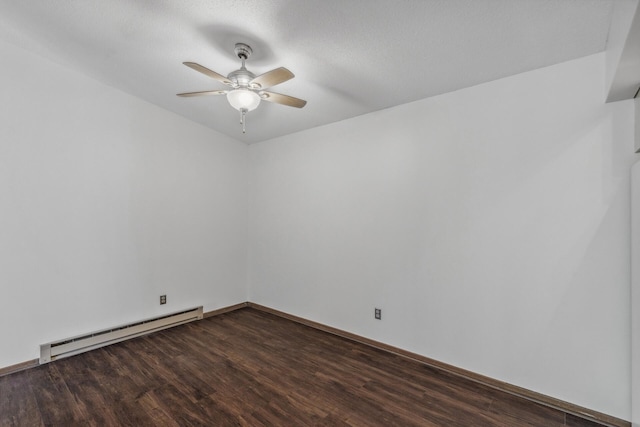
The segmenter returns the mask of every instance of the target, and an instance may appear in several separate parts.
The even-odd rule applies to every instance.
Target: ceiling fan
[[[245,133],[246,113],[257,108],[261,100],[272,102],[292,107],[301,108],[306,105],[306,101],[298,98],[264,90],[293,78],[294,74],[286,68],[282,67],[269,71],[256,77],[253,73],[245,68],[245,62],[252,53],[251,47],[243,43],[236,43],[234,51],[237,56],[242,62],[241,68],[232,72],[226,77],[199,64],[192,62],[184,62],[183,64],[220,82],[232,88],[228,90],[217,90],[181,93],[176,95],[183,97],[187,97],[207,95],[226,95],[231,106],[240,112],[240,121],[243,133]]]

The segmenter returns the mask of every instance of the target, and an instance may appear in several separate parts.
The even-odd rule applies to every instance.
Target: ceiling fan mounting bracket
[[[237,57],[242,60],[242,59],[246,60],[251,56],[252,52],[252,50],[250,46],[246,44],[242,43],[236,43],[235,46],[234,51]]]

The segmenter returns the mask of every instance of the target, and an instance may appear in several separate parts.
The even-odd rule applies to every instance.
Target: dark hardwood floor
[[[509,395],[404,358],[332,335],[255,309],[246,308],[100,349],[31,369],[0,377],[0,426],[76,425],[187,426],[191,425],[298,426],[520,426],[594,426],[598,424]]]

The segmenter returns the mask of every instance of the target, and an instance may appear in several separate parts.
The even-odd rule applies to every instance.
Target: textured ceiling
[[[245,142],[257,142],[355,116],[603,51],[606,45],[613,0],[223,0],[0,0],[0,38],[81,72],[107,84]],[[182,61],[195,61],[224,75],[240,67],[232,49],[236,41],[250,44],[254,51],[246,66],[257,75],[282,65],[297,76],[272,90],[308,100],[306,108],[298,109],[265,102],[248,115],[247,133],[242,135],[237,112],[230,107],[224,97],[179,98],[175,93],[202,90],[225,89],[221,84],[182,65]]]

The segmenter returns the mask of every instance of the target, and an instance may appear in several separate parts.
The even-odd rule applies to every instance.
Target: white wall
[[[249,274],[250,300],[621,418],[630,419],[630,235],[629,171],[633,160],[633,109],[630,101],[604,105],[605,56],[599,54],[250,146]],[[373,307],[383,308],[383,321],[373,320]]]
[[[246,145],[2,42],[0,46],[2,93],[0,100],[0,335],[0,368],[38,357],[40,343],[198,305],[210,310],[246,300],[247,149]],[[168,294],[168,305],[159,306],[159,294]]]

